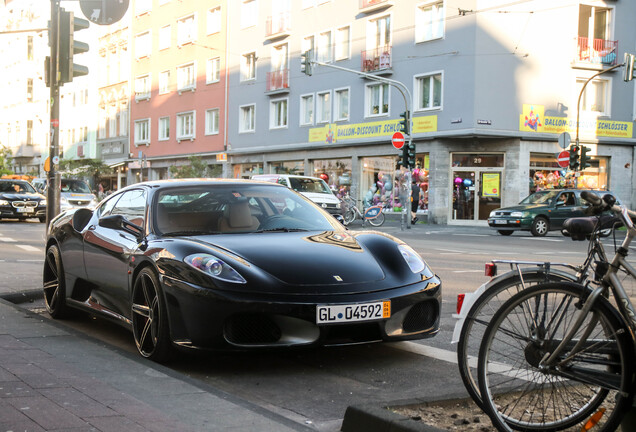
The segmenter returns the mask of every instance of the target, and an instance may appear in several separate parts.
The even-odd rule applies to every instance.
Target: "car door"
[[[578,216],[580,209],[580,205],[578,205],[574,191],[562,191],[557,197],[552,211],[551,212],[551,218],[550,225],[552,229],[556,229],[561,228],[565,220],[572,217]]]
[[[102,306],[124,316],[129,317],[129,277],[128,273],[130,260],[132,256],[138,248],[139,240],[132,234],[122,230],[105,227],[99,224],[99,220],[112,215],[121,215],[137,225],[145,227],[147,193],[143,188],[129,190],[123,193],[112,207],[99,214],[99,218],[93,222],[84,233],[84,259],[88,279],[99,287],[94,296],[96,301]]]

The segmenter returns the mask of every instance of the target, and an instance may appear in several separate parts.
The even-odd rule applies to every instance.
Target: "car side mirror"
[[[141,239],[143,236],[143,227],[142,227],[131,222],[122,215],[109,215],[99,219],[99,226],[112,229],[124,231],[134,235],[137,239]]]
[[[74,212],[72,220],[72,225],[74,229],[78,232],[80,232],[84,229],[91,219],[93,215],[93,211],[88,208],[79,208]]]
[[[555,206],[557,207],[562,206],[563,206],[567,203],[563,201],[558,201]]]

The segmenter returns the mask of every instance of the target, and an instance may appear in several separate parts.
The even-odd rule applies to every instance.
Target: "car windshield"
[[[542,191],[534,193],[530,195],[524,199],[519,203],[520,205],[529,204],[551,204],[560,192],[559,190],[545,190],[547,191]]]
[[[0,184],[0,192],[7,193],[7,192],[12,193],[36,193],[35,189],[26,181],[2,181]]]
[[[236,184],[228,185],[211,184],[198,186],[171,187],[159,192],[155,200],[154,209],[154,231],[161,235],[184,235],[260,233],[273,232],[343,230],[342,225],[335,219],[323,211],[310,201],[287,188],[273,185]]]
[[[62,192],[81,193],[89,194],[92,193],[89,187],[85,182],[80,180],[76,180],[62,179]]]
[[[309,192],[312,193],[323,193],[330,194],[332,193],[327,184],[321,179],[304,178],[296,177],[291,177],[289,178],[292,189],[298,192],[305,193]]]

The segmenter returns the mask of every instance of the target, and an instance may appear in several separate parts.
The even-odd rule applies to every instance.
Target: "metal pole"
[[[59,93],[58,75],[59,31],[59,0],[51,0],[51,16],[49,36],[50,52],[49,72],[50,88],[50,132],[49,155],[50,168],[47,178],[47,201],[46,222],[48,227],[53,218],[60,213],[60,175],[57,170],[59,159],[59,119],[60,109],[59,104],[60,100]]]

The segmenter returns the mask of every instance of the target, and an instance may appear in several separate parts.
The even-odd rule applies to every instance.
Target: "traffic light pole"
[[[309,60],[309,63],[356,74],[374,81],[382,82],[392,86],[400,91],[405,103],[406,111],[408,113],[409,123],[411,120],[411,112],[410,105],[412,98],[408,87],[399,81],[386,78],[351,69],[346,68],[339,66],[314,60]],[[406,191],[406,201],[402,209],[401,226],[401,230],[410,228],[409,218],[406,217],[410,212],[411,198],[411,170],[413,167],[407,165],[407,171],[405,175]],[[407,134],[407,139],[404,145],[411,147],[412,143],[411,130],[410,126]]]
[[[60,100],[59,91],[58,72],[59,70],[58,59],[59,48],[58,44],[59,38],[59,18],[60,0],[51,0],[51,17],[49,33],[50,54],[49,69],[50,97],[50,132],[49,155],[49,169],[47,177],[47,205],[46,216],[47,230],[51,221],[60,211],[60,175],[57,170],[57,164],[59,160],[59,119],[60,109],[59,104]]]

